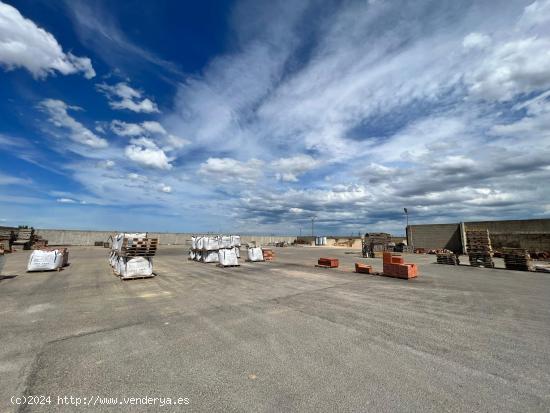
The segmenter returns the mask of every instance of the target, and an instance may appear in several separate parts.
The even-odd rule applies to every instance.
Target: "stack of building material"
[[[13,229],[8,227],[4,227],[0,228],[0,248],[1,248],[6,252],[11,252],[11,247],[13,240],[14,242],[15,237]]]
[[[23,249],[27,250],[31,248],[33,240],[34,234],[34,228],[20,227],[17,231],[15,240],[12,243],[12,245],[22,245]]]
[[[383,256],[383,275],[386,276],[396,278],[407,279],[414,278],[418,276],[418,269],[416,265],[417,264],[405,263],[403,257],[399,255],[395,255],[390,252],[385,252]]]
[[[63,267],[68,265],[68,250],[64,248],[62,249],[36,249],[30,255],[27,267],[27,272],[60,270]]]
[[[240,236],[236,235],[207,235],[205,236],[199,235],[197,236],[192,236],[191,243],[191,248],[189,252],[189,259],[205,263],[220,263],[221,266],[237,266],[240,255],[240,247],[241,245]]]
[[[440,252],[442,253],[437,253],[437,264],[455,265],[459,265],[459,260],[456,254],[455,254],[451,252]]]
[[[486,268],[494,268],[494,263],[492,259],[492,249],[490,237],[488,230],[466,230],[467,245],[467,249],[470,265],[478,267],[482,266]]]
[[[43,239],[41,236],[37,236],[35,235],[32,241],[31,249],[35,250],[40,249],[45,249],[48,245],[48,240]]]
[[[335,258],[319,258],[318,261],[317,267],[330,268],[338,268],[339,264],[339,260]]]
[[[358,273],[371,274],[373,273],[373,269],[371,265],[369,265],[361,263],[355,263],[355,272]]]
[[[122,279],[151,277],[154,276],[153,269],[153,258],[156,253],[158,245],[158,238],[148,238],[146,233],[121,233],[112,238],[111,252],[109,261],[114,273]]]
[[[375,252],[383,252],[388,250],[388,246],[391,242],[391,235],[387,233],[366,233],[364,238],[362,240],[362,253],[363,257],[372,257]]]
[[[504,260],[506,269],[521,271],[532,271],[534,268],[532,264],[531,258],[529,253],[525,249],[515,248],[503,248],[502,253]]]
[[[5,259],[5,255],[4,250],[0,245],[0,275],[1,275],[3,267],[4,267]]]
[[[273,261],[275,255],[272,249],[266,248],[262,248],[262,253],[264,261]]]
[[[252,262],[262,262],[264,261],[264,257],[262,249],[259,247],[249,247],[247,250],[247,261]]]

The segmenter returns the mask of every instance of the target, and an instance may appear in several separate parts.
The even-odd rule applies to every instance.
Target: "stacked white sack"
[[[252,247],[247,250],[248,261],[255,262],[264,261],[262,248],[258,247]]]
[[[52,251],[42,250],[34,250],[30,255],[27,267],[27,272],[38,271],[46,271],[55,270],[62,267],[63,263],[63,253],[57,249]]]

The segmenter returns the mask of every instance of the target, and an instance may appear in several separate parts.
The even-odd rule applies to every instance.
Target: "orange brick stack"
[[[355,263],[355,272],[358,273],[371,274],[373,273],[373,269],[371,265],[369,265],[361,263]]]
[[[273,250],[266,248],[262,248],[263,255],[264,261],[271,261],[273,260],[275,256]]]
[[[383,275],[396,278],[408,279],[417,277],[418,273],[417,265],[415,264],[405,263],[403,257],[398,255],[394,255],[390,252],[384,252],[383,257]]]
[[[339,265],[339,260],[335,258],[319,258],[318,263],[319,266],[331,268],[337,268]]]

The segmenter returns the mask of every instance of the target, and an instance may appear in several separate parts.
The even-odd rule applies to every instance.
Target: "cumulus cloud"
[[[97,89],[106,95],[109,101],[109,105],[114,109],[124,109],[140,113],[158,113],[160,112],[155,102],[148,98],[143,97],[142,92],[129,86],[126,82],[120,82],[113,85],[102,83],[96,85]]]
[[[106,140],[98,136],[79,122],[69,115],[68,110],[81,110],[80,108],[67,105],[64,101],[53,99],[46,99],[40,102],[39,107],[41,110],[48,114],[50,122],[57,127],[68,131],[68,137],[74,142],[94,148],[103,148],[109,146]]]
[[[169,158],[166,156],[165,152],[156,145],[154,141],[146,138],[139,138],[137,139],[132,139],[131,144],[126,147],[124,152],[127,158],[143,166],[167,170],[172,168]]]
[[[81,72],[89,79],[96,75],[89,58],[76,56],[71,53],[65,53],[53,35],[45,30],[39,27],[32,21],[22,16],[18,10],[10,5],[0,2],[0,65],[9,70],[19,67],[25,68],[36,78],[43,78],[56,72],[65,75]]]

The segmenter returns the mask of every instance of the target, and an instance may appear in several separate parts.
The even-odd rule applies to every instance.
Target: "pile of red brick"
[[[355,272],[358,273],[369,274],[373,274],[373,269],[371,265],[369,265],[361,263],[355,263]]]
[[[383,275],[396,278],[408,279],[417,277],[418,273],[417,265],[415,264],[405,263],[403,257],[399,255],[395,255],[390,252],[384,252],[383,257]]]
[[[272,249],[264,248],[262,248],[262,250],[264,261],[271,261],[274,259],[275,255]]]
[[[339,260],[335,258],[319,258],[318,261],[318,266],[322,267],[333,268],[337,268],[339,265]]]

